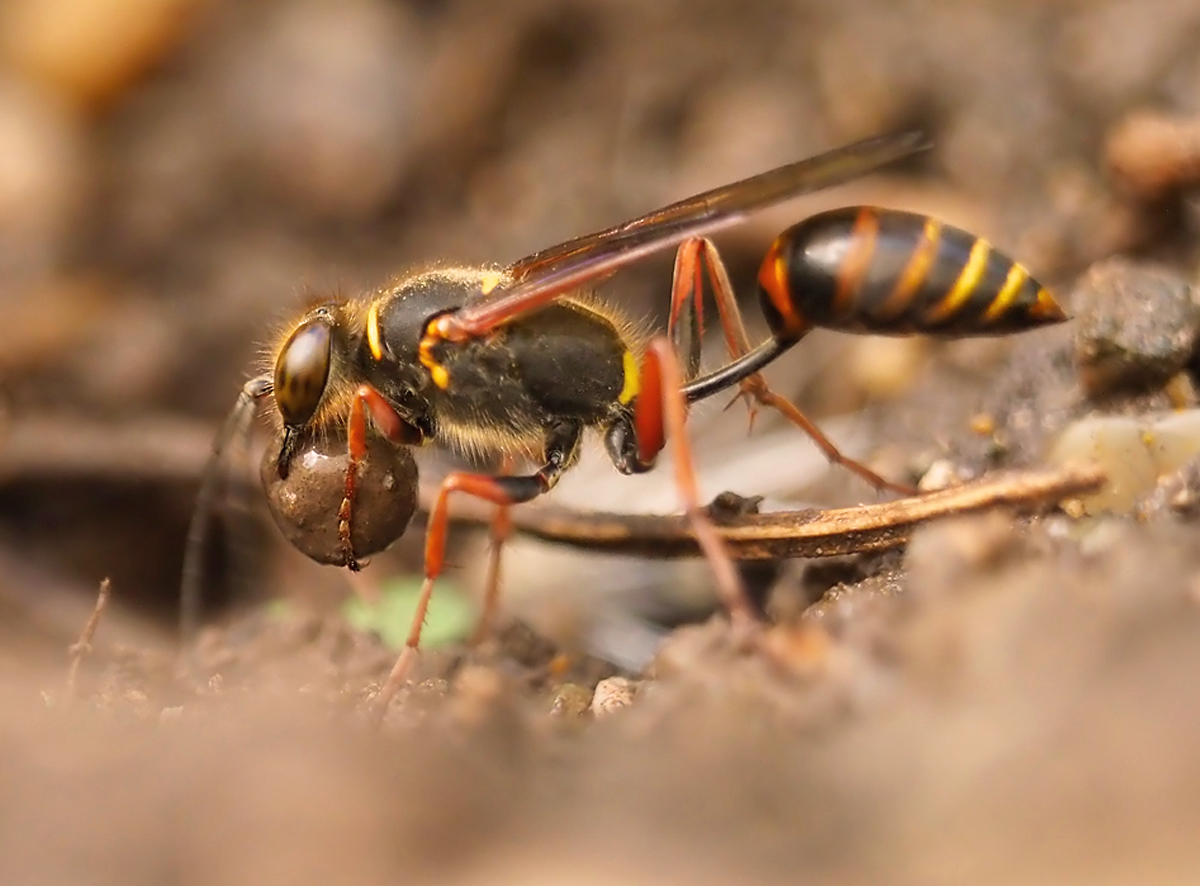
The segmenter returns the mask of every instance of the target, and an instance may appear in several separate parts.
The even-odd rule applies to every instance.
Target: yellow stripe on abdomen
[[[1029,275],[1020,264],[1014,263],[1009,270],[1004,283],[1000,291],[987,309],[982,318],[984,322],[991,322],[1001,317],[1014,301]]]
[[[923,319],[927,323],[937,323],[953,317],[977,288],[985,273],[991,248],[989,243],[983,239],[977,239],[972,246],[966,264],[948,294],[928,311]]]

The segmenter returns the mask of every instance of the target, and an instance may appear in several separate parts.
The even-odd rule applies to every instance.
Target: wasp
[[[246,435],[257,400],[272,399],[278,416],[278,447],[269,454],[266,481],[285,481],[319,438],[345,444],[333,556],[321,556],[353,569],[372,551],[356,549],[356,503],[369,448],[384,440],[398,455],[401,520],[378,540],[383,547],[404,531],[415,500],[416,479],[408,449],[435,442],[469,454],[497,452],[532,459],[535,469],[527,473],[451,473],[443,480],[428,517],[423,589],[410,636],[380,696],[383,705],[401,684],[418,647],[426,606],[444,562],[449,499],[459,492],[498,505],[494,535],[502,538],[507,507],[548,493],[577,460],[585,430],[599,431],[612,464],[624,475],[648,471],[671,439],[679,487],[694,534],[713,567],[720,598],[736,623],[755,622],[735,568],[699,501],[684,429],[687,405],[734,388],[753,402],[776,408],[813,438],[827,456],[878,487],[911,492],[843,455],[794,405],[768,388],[760,371],[817,327],[864,333],[926,333],[954,337],[1010,333],[1064,320],[1065,312],[1024,267],[964,230],[912,213],[862,206],[816,214],[783,232],[768,249],[757,276],[758,301],[771,335],[752,348],[726,269],[710,237],[767,205],[854,179],[924,148],[922,136],[905,132],[855,143],[690,197],[627,222],[553,246],[503,267],[441,266],[411,274],[369,297],[320,303],[303,314],[281,336],[267,370],[247,383],[214,448],[214,464],[231,439]],[[673,247],[676,252],[667,335],[646,336],[617,305],[597,299],[587,288],[645,257]],[[698,349],[680,358],[681,329],[698,322],[705,280],[715,300],[730,358],[717,370],[700,375]],[[198,533],[193,532],[185,567],[185,598],[195,583]],[[202,520],[212,495],[203,485],[193,528]],[[485,597],[485,621],[495,601],[494,580]]]

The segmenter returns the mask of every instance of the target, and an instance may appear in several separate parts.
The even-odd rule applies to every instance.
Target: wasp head
[[[334,320],[331,308],[324,306],[316,309],[293,330],[279,350],[275,362],[273,380],[274,399],[284,424],[281,450],[278,461],[280,477],[285,478],[302,429],[313,420],[328,386],[333,358]]]

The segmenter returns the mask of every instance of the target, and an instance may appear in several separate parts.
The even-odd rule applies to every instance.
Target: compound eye
[[[300,326],[284,344],[276,363],[274,379],[274,397],[285,423],[290,426],[299,426],[308,422],[316,411],[327,382],[330,367],[331,331],[327,322],[312,320]]]

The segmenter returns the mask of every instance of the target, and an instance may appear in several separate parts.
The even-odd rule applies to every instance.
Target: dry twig
[[[106,578],[101,581],[95,606],[84,627],[77,642],[71,645],[68,650],[71,658],[66,684],[66,698],[68,703],[75,698],[77,689],[77,678],[80,665],[85,655],[91,652],[91,642],[110,597],[111,584],[110,579]]]
[[[161,417],[143,418],[119,422],[93,420],[82,415],[24,417],[5,427],[0,438],[0,482],[28,479],[67,478],[142,481],[192,481],[200,475],[212,445],[213,429],[210,423],[178,418]]]
[[[1028,511],[1097,489],[1106,480],[1101,468],[1091,465],[1075,465],[1059,469],[998,473],[961,486],[888,502],[829,510],[811,509],[760,514],[726,515],[727,508],[712,509],[714,522],[731,555],[741,560],[760,560],[784,557],[824,557],[891,548],[905,543],[916,526],[937,518],[1003,506]],[[699,555],[699,549],[683,516],[633,515],[582,512],[547,506],[527,506],[512,509],[514,529],[544,540],[605,552],[669,558]],[[490,508],[456,510],[455,517],[484,524],[490,517]]]
[[[1105,481],[1098,467],[1078,466],[1064,469],[1002,473],[939,492],[877,504],[830,510],[809,509],[765,514],[731,514],[719,507],[711,514],[733,557],[748,560],[787,557],[822,557],[894,547],[905,542],[916,525],[939,517],[1003,506],[1028,509],[1094,490]],[[210,427],[200,422],[156,420],[114,425],[48,419],[16,425],[4,441],[4,464],[0,466],[0,480],[33,476],[95,476],[146,479],[192,479],[199,474],[210,447]],[[512,510],[513,525],[516,530],[544,540],[588,549],[663,558],[695,556],[698,552],[684,517],[583,512],[532,503]],[[491,506],[463,500],[453,507],[453,519],[483,524],[491,521]],[[421,503],[426,512],[433,486],[422,483]]]

